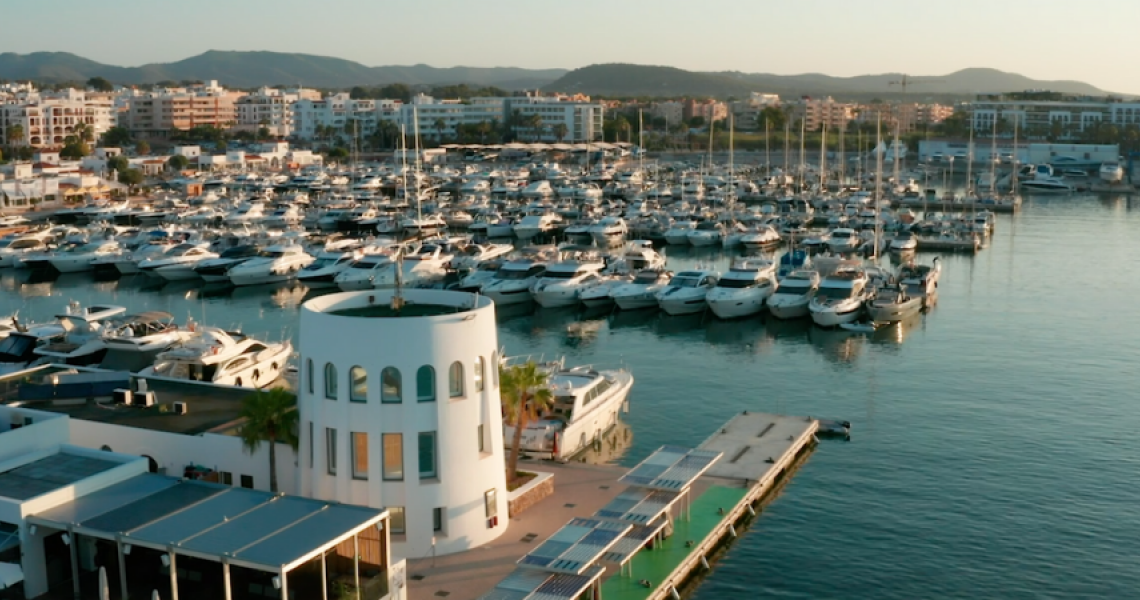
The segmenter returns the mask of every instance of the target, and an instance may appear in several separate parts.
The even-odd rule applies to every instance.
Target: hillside
[[[687,71],[670,67],[623,64],[599,64],[573,70],[544,88],[551,91],[575,92],[611,96],[671,96],[688,95],[726,97],[731,95],[741,97],[753,91],[793,96],[804,95],[831,95],[843,98],[896,97],[901,95],[900,86],[890,84],[902,79],[903,74],[884,74],[849,77],[834,77],[822,74],[778,75],[774,74],[729,72],[710,73]],[[969,97],[979,93],[995,93],[1033,89],[1046,89],[1064,93],[1086,95],[1104,95],[1108,93],[1084,82],[1035,80],[1018,74],[983,68],[972,68],[941,76],[913,77],[906,93],[914,97]]]
[[[494,85],[511,89],[540,87],[566,73],[564,69],[479,68],[467,67],[436,68],[426,65],[369,67],[359,63],[338,58],[294,53],[218,51],[214,50],[176,62],[147,64],[140,67],[121,67],[102,64],[70,53],[42,52],[23,55],[12,53],[0,53],[0,79],[51,82],[84,81],[97,75],[119,84],[138,84],[169,80],[173,81],[214,79],[229,87],[250,88],[266,85],[301,85],[320,88],[344,88],[392,83],[433,85],[448,84]]]

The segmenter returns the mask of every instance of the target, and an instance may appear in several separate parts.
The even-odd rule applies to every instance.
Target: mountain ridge
[[[596,64],[574,69],[531,69],[516,67],[434,67],[426,64],[369,66],[341,58],[299,53],[212,50],[170,63],[150,63],[135,67],[110,66],[69,52],[0,53],[0,79],[31,80],[48,83],[79,82],[101,76],[115,83],[126,85],[189,80],[215,80],[231,88],[302,85],[309,87],[345,89],[357,86],[375,86],[397,83],[419,86],[460,84],[494,86],[512,90],[529,89],[611,96],[678,96],[745,97],[751,92],[775,93],[787,96],[808,95],[831,95],[841,97],[901,97],[899,72],[840,77],[817,73],[786,75],[733,71],[701,72],[668,66],[619,63]],[[1078,95],[1106,95],[1110,93],[1081,81],[1046,81],[989,68],[968,68],[944,75],[909,78],[907,94],[912,98],[961,97],[977,94],[1042,89]]]

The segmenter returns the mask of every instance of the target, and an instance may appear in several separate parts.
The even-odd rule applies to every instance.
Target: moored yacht
[[[20,234],[0,239],[0,268],[20,266],[20,259],[24,256],[37,252],[41,253],[49,250],[47,243],[49,238],[46,234],[38,232],[30,234]]]
[[[499,269],[491,280],[484,284],[481,290],[482,294],[490,298],[499,306],[524,303],[531,300],[530,286],[542,276],[546,269],[549,261],[549,256],[535,255],[537,256],[523,257],[505,262]]]
[[[625,237],[628,231],[628,226],[622,218],[618,217],[604,217],[597,223],[589,228],[589,233],[595,243],[602,247],[610,246],[620,244]]]
[[[554,307],[570,306],[578,303],[580,292],[596,281],[605,267],[605,262],[600,256],[590,253],[583,253],[572,258],[550,264],[540,278],[535,281],[530,290],[535,301],[541,306],[549,308]]]
[[[206,282],[210,283],[225,282],[229,281],[228,270],[233,267],[257,256],[259,252],[258,246],[250,244],[241,244],[224,250],[215,258],[204,260],[194,267],[194,272]]]
[[[226,332],[220,329],[208,327],[202,329],[177,347],[158,354],[153,365],[139,372],[140,377],[159,377],[240,387],[259,388],[275,382],[284,370],[292,352],[292,345],[288,342],[277,343],[261,342],[237,333]]]
[[[363,256],[359,251],[348,251],[326,250],[316,254],[313,261],[302,269],[297,275],[297,281],[310,286],[334,286],[337,275],[348,269],[355,261]]]
[[[634,276],[633,280],[615,287],[611,292],[611,298],[618,307],[623,310],[631,310],[645,308],[654,308],[658,307],[657,293],[669,284],[673,277],[672,272],[660,268],[641,270]]]
[[[908,293],[904,285],[899,284],[882,286],[876,290],[873,295],[866,303],[866,309],[871,321],[875,323],[894,323],[916,314],[922,309],[924,300],[921,296],[913,296]]]
[[[858,233],[854,229],[846,228],[838,228],[831,231],[826,243],[827,248],[835,253],[839,253],[852,252],[858,249],[864,243]]]
[[[821,327],[833,327],[857,320],[863,309],[863,304],[869,293],[868,287],[869,277],[864,269],[857,267],[841,267],[823,278],[815,294],[809,303],[809,311],[814,322]]]
[[[594,370],[587,367],[579,367],[567,370],[554,366],[546,379],[553,397],[550,409],[537,420],[530,421],[520,434],[520,448],[524,451],[546,455],[555,460],[566,460],[600,442],[603,435],[616,425],[627,399],[634,380],[632,374],[624,370]],[[512,439],[515,429],[505,424],[504,439]]]
[[[809,304],[817,289],[820,281],[819,273],[813,270],[797,270],[790,273],[780,280],[776,289],[766,302],[771,316],[782,319],[790,319],[806,317],[809,313]]]
[[[286,281],[295,277],[297,273],[314,260],[313,256],[307,253],[301,246],[292,244],[270,246],[259,252],[258,256],[231,267],[227,273],[230,280],[235,286],[254,285]]]
[[[105,321],[126,312],[126,308],[112,305],[94,305],[81,309],[73,304],[67,313],[55,316],[64,332],[62,339],[46,343],[35,348],[34,353],[42,358],[38,362],[86,366],[99,364],[108,351],[102,336],[102,330]]]
[[[729,271],[723,274],[712,289],[707,293],[706,300],[710,309],[716,316],[725,319],[738,318],[757,314],[762,310],[765,301],[772,293],[776,286],[775,265],[771,260],[754,259],[740,259],[734,262]]]
[[[92,241],[86,244],[78,246],[72,246],[55,254],[48,259],[52,267],[61,273],[70,273],[88,271],[93,270],[92,261],[100,257],[117,254],[120,249],[118,242],[113,240],[102,239]]]
[[[697,270],[679,272],[671,280],[668,285],[659,290],[656,295],[658,304],[663,311],[670,315],[680,315],[697,313],[703,311],[706,307],[706,296],[709,290],[715,286],[719,278],[719,273],[713,271]]]

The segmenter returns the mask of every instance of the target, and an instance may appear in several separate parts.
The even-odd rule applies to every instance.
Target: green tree
[[[77,160],[91,153],[87,144],[76,136],[66,136],[64,146],[60,152],[60,157],[72,160]]]
[[[327,150],[326,155],[331,159],[343,159],[348,157],[349,153],[347,149],[342,147],[337,147]]]
[[[757,118],[757,125],[760,130],[764,130],[767,123],[767,128],[771,131],[778,131],[783,129],[787,120],[787,115],[781,108],[774,106],[767,106],[758,113]]]
[[[690,127],[698,129],[702,127],[706,124],[706,119],[702,116],[698,115],[690,118],[688,122]]]
[[[494,129],[491,123],[486,121],[482,121],[477,124],[477,131],[480,137],[480,144],[485,143],[487,135],[491,133]]]
[[[132,139],[132,135],[128,129],[119,126],[110,128],[103,134],[101,144],[106,147],[122,147],[130,144]]]
[[[0,164],[2,164],[5,162],[2,151],[1,153],[0,151]]]
[[[92,77],[87,82],[87,87],[99,92],[110,92],[114,90],[114,85],[106,79],[102,77]]]
[[[553,401],[553,394],[547,385],[547,374],[539,370],[532,360],[524,364],[507,367],[500,367],[501,399],[507,423],[513,427],[513,433],[511,445],[511,454],[508,462],[507,473],[508,485],[517,478],[517,472],[522,432],[529,422],[540,417],[549,409]]]
[[[129,168],[129,162],[127,158],[121,155],[117,155],[107,159],[107,169],[121,173],[122,172]]]
[[[134,187],[140,185],[144,180],[144,175],[140,170],[133,168],[129,168],[119,171],[118,179],[119,183],[123,184],[128,186],[128,194],[133,195]]]
[[[296,409],[296,396],[283,388],[277,387],[267,391],[259,390],[243,399],[240,415],[245,421],[241,427],[240,434],[244,449],[252,455],[264,441],[269,447],[270,491],[276,493],[278,489],[276,463],[276,442],[283,442],[296,451],[299,445],[297,430],[298,422],[298,413]]]
[[[356,86],[350,89],[349,95],[351,99],[366,99],[370,97],[370,91],[360,86]]]
[[[446,127],[446,121],[442,118],[436,118],[433,123],[433,127],[436,133],[436,139],[439,143],[443,141],[443,131]]]
[[[228,149],[228,143],[224,140],[220,140],[215,143],[215,147],[217,151],[225,153]]]
[[[181,172],[188,166],[189,162],[188,158],[182,155],[173,155],[168,161],[168,165],[171,170],[177,172]]]
[[[263,127],[259,127],[256,133],[256,139],[261,140],[269,140],[272,136],[270,131],[267,127],[261,126]]]
[[[23,126],[20,124],[16,124],[7,128],[5,136],[7,144],[13,147],[23,143],[25,132]]]
[[[569,132],[568,126],[564,123],[558,123],[553,126],[552,130],[554,135],[559,143],[561,143]]]
[[[146,156],[150,154],[151,150],[149,143],[144,140],[137,142],[135,150],[138,156]]]

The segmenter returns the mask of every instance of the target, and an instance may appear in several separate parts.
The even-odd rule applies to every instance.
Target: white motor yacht
[[[70,273],[88,271],[92,270],[92,261],[103,256],[117,254],[120,250],[119,244],[116,240],[103,239],[92,241],[86,244],[69,247],[56,253],[49,258],[50,265],[61,273]]]
[[[820,282],[820,275],[817,271],[804,269],[792,271],[781,280],[773,294],[767,299],[767,305],[771,316],[782,319],[792,319],[806,317],[809,313],[809,304]]]
[[[459,250],[451,260],[450,267],[458,272],[463,273],[477,269],[482,263],[498,259],[513,251],[513,245],[504,243],[472,243]]]
[[[666,263],[666,258],[655,250],[651,241],[645,240],[635,240],[628,243],[620,255],[619,259],[626,269],[630,271],[640,271],[646,269],[659,269],[664,267]]]
[[[736,260],[728,272],[722,275],[714,288],[709,291],[706,297],[710,310],[718,317],[724,319],[738,318],[758,314],[763,308],[764,304],[776,287],[776,264],[769,260],[752,258]]]
[[[50,250],[48,243],[49,238],[46,234],[38,232],[30,234],[18,234],[0,239],[0,268],[9,267],[16,267],[21,265],[20,259],[32,253],[44,253]]]
[[[911,231],[899,231],[891,240],[888,247],[891,252],[900,254],[913,252],[917,250],[918,242],[917,238]]]
[[[288,206],[279,206],[259,220],[263,226],[270,228],[285,228],[294,226],[298,224],[302,221],[304,215],[300,207],[293,205]]]
[[[658,307],[657,292],[667,286],[673,277],[672,272],[657,267],[657,269],[647,269],[637,272],[633,279],[626,283],[619,285],[612,290],[610,296],[614,303],[622,310],[629,310]]]
[[[482,294],[490,298],[499,306],[524,303],[531,300],[530,287],[544,274],[549,260],[549,256],[531,256],[518,258],[503,263],[492,279],[484,284],[481,290]]]
[[[237,225],[255,223],[263,219],[265,215],[265,205],[261,202],[252,202],[239,206],[223,218],[223,223],[230,226]]]
[[[423,286],[441,281],[447,276],[447,265],[453,255],[444,251],[442,247],[436,244],[424,244],[413,252],[407,253],[376,273],[371,282],[373,288],[394,288],[397,284],[397,269],[400,269],[401,285],[412,287]]]
[[[631,282],[634,277],[630,274],[608,274],[604,273],[579,292],[579,301],[588,308],[596,308],[613,305],[614,301],[612,295],[616,289]]]
[[[778,231],[770,225],[757,225],[747,229],[740,237],[740,242],[746,249],[761,250],[770,250],[781,244],[781,237]]]
[[[377,253],[375,254],[365,254],[351,263],[333,278],[333,283],[341,289],[347,291],[369,289],[373,288],[373,282],[380,273],[390,268],[393,262],[393,255],[389,253]]]
[[[556,460],[567,460],[601,441],[603,435],[615,426],[626,402],[634,380],[632,374],[624,370],[610,370],[596,371],[584,366],[566,370],[554,366],[548,376],[547,383],[552,393],[553,401],[549,410],[538,419],[530,421],[521,434],[521,450],[547,456]],[[512,439],[514,429],[505,424],[504,439]]]
[[[547,197],[553,195],[553,188],[548,180],[540,180],[529,183],[521,191],[521,196],[528,198],[534,198]]]
[[[69,305],[67,313],[55,316],[65,332],[62,340],[46,343],[35,348],[34,353],[42,358],[36,362],[85,366],[100,364],[107,352],[107,347],[102,336],[104,321],[127,312],[125,307],[109,305],[96,305],[80,309],[77,304]]]
[[[194,266],[194,272],[206,282],[210,283],[229,282],[228,270],[233,267],[257,256],[260,250],[256,245],[248,244],[240,244],[223,250],[216,258],[204,260]]]
[[[527,239],[532,238],[541,234],[547,234],[555,230],[561,222],[561,218],[558,214],[549,213],[538,215],[528,215],[523,217],[518,223],[513,226],[513,234],[520,239]]]
[[[295,244],[272,245],[259,252],[258,256],[247,260],[230,268],[227,273],[232,284],[236,286],[255,285],[287,281],[294,278],[303,268],[313,262],[314,257],[305,251],[301,246]]]
[[[39,348],[62,341],[66,333],[62,325],[55,323],[42,325],[21,326],[19,330],[10,332],[8,336],[0,340],[0,375],[24,369],[31,363],[41,358],[34,352]]]
[[[815,294],[809,302],[809,311],[813,321],[821,327],[832,327],[857,321],[863,309],[863,305],[869,294],[869,277],[864,269],[857,267],[841,267],[834,272],[822,278]]]
[[[610,216],[603,218],[588,229],[588,231],[593,240],[601,247],[613,246],[621,243],[624,239],[628,232],[628,226],[623,218]]]
[[[852,252],[858,249],[864,243],[856,230],[849,228],[836,228],[831,231],[826,242],[827,249],[835,253],[839,253]]]
[[[665,240],[668,244],[679,245],[685,245],[689,244],[689,235],[696,227],[696,222],[687,220],[677,220],[669,228],[664,231],[663,236]]]
[[[167,264],[153,266],[148,272],[169,281],[181,281],[199,278],[196,268],[209,260],[218,259],[221,255],[206,248],[199,247],[190,249]]]
[[[601,272],[606,267],[605,262],[600,256],[590,253],[583,253],[572,258],[554,263],[547,267],[541,278],[537,279],[530,289],[533,298],[539,305],[547,308],[577,305],[581,291],[598,280]]]
[[[174,318],[170,313],[159,311],[150,311],[127,316],[103,327],[102,336],[108,349],[135,353],[144,353],[164,350],[190,336],[190,332],[180,329],[174,322]]]
[[[912,263],[903,265],[899,270],[898,277],[899,282],[911,295],[920,296],[926,296],[934,294],[937,288],[942,268],[940,259],[936,256],[933,260],[931,265],[916,264]]]
[[[325,250],[316,254],[313,262],[303,268],[297,275],[297,280],[311,287],[335,285],[335,280],[338,275],[351,267],[354,262],[364,256],[360,250],[349,251]]]
[[[903,285],[888,285],[876,289],[872,297],[866,302],[866,310],[872,322],[877,323],[892,323],[900,321],[918,313],[922,308],[925,300],[920,296],[911,296]]]
[[[262,342],[237,333],[226,332],[216,328],[208,327],[202,329],[178,346],[158,354],[153,365],[139,372],[139,377],[158,377],[239,387],[260,388],[275,382],[285,369],[292,353],[292,345],[288,342],[276,343]]]
[[[434,233],[447,228],[447,224],[446,220],[442,215],[436,214],[432,214],[417,218],[416,217],[404,219],[400,223],[401,228],[410,235]]]
[[[191,270],[203,260],[217,258],[218,254],[211,252],[203,243],[183,243],[175,246],[165,253],[156,255],[139,261],[137,267],[139,272],[158,277],[157,269],[187,263],[191,264]]]
[[[668,285],[658,291],[656,295],[660,308],[669,315],[681,315],[697,313],[703,311],[706,307],[706,298],[708,291],[714,287],[719,279],[719,273],[713,271],[693,270],[680,272],[674,276]]]
[[[1120,183],[1124,177],[1124,169],[1120,163],[1116,162],[1104,162],[1099,168],[1099,177],[1104,181],[1111,184]]]
[[[504,262],[501,258],[480,263],[475,269],[467,271],[467,273],[461,277],[456,286],[457,290],[472,292],[477,292],[482,290],[483,286],[492,281]]]

